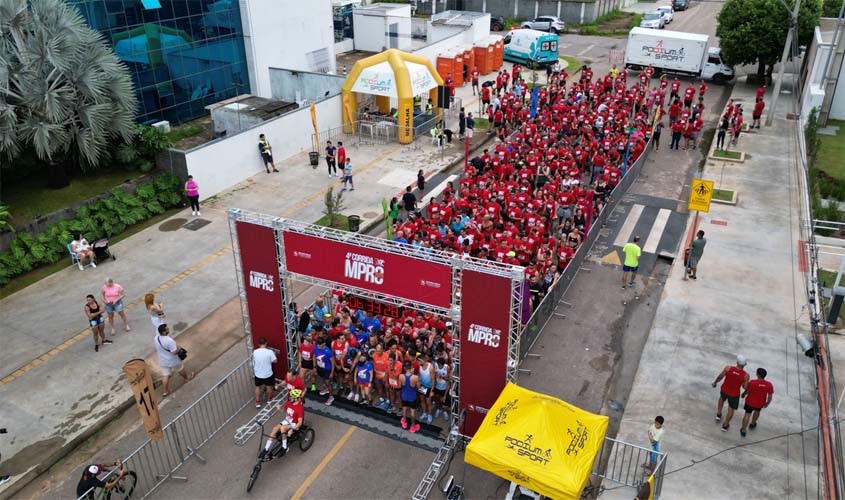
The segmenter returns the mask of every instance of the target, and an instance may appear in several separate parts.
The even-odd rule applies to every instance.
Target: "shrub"
[[[119,234],[129,226],[143,221],[170,208],[182,203],[181,182],[177,176],[170,174],[164,174],[155,177],[149,182],[139,185],[133,195],[117,188],[111,191],[109,196],[87,205],[81,206],[76,212],[74,219],[57,221],[42,232],[35,236],[22,232],[16,234],[8,251],[0,253],[0,286],[7,284],[11,278],[39,266],[49,264],[68,257],[67,244],[71,242],[77,232],[82,232],[89,241]]]

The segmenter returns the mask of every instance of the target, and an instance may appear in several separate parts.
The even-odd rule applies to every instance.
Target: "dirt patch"
[[[629,13],[625,13],[624,17],[617,19],[610,20],[602,23],[597,26],[600,31],[605,31],[612,32],[618,30],[626,30],[629,28],[632,17],[633,19],[633,14]]]

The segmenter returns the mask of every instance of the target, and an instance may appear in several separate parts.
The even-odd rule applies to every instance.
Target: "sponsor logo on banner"
[[[486,326],[472,323],[469,327],[467,341],[489,346],[487,347],[498,348],[501,340],[501,330]]]
[[[365,87],[372,92],[388,92],[393,88],[392,79],[388,78],[384,79],[375,78],[361,77],[359,80],[359,84]]]
[[[351,279],[358,280],[368,283],[380,285],[384,283],[385,271],[385,260],[378,258],[374,258],[367,255],[350,252],[348,252],[345,259],[344,276]]]
[[[275,291],[274,278],[272,275],[256,271],[250,271],[249,276],[249,283],[251,287],[270,292]]]
[[[656,60],[671,61],[683,61],[686,56],[684,48],[676,49],[666,49],[663,45],[663,40],[659,40],[655,46],[643,45],[641,49],[644,55],[651,56]]]
[[[583,450],[586,442],[589,438],[589,431],[585,425],[576,419],[577,427],[575,430],[571,429],[567,429],[567,433],[570,437],[570,443],[567,448],[566,454],[572,456],[578,456],[579,452]]]
[[[534,462],[544,466],[548,464],[552,457],[552,449],[548,448],[544,449],[536,446],[532,443],[533,439],[533,435],[527,434],[525,438],[521,439],[510,436],[505,436],[504,441],[507,449],[514,451],[517,456],[524,457]]]

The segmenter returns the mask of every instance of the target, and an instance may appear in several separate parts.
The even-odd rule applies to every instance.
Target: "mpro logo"
[[[274,291],[274,277],[271,275],[256,271],[250,271],[250,286],[255,288],[270,292]]]
[[[641,49],[644,55],[650,56],[657,60],[666,61],[683,61],[686,55],[684,48],[676,49],[666,49],[663,45],[663,40],[659,40],[655,46],[643,45]]]
[[[468,341],[485,345],[489,347],[498,348],[501,340],[501,330],[473,323],[470,326],[468,332]]]
[[[344,276],[356,280],[361,280],[367,283],[381,285],[384,281],[384,259],[379,259],[366,255],[349,252],[345,256]]]

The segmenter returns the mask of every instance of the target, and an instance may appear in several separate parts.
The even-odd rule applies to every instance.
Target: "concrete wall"
[[[284,8],[280,8],[278,0],[239,0],[240,4],[247,61],[250,68],[250,82],[252,94],[267,98],[271,97],[271,89],[269,67],[282,67],[296,70],[330,72],[336,72],[333,19],[330,0],[284,1]]]
[[[353,23],[355,35],[354,44],[355,50],[375,52],[380,52],[385,48],[390,48],[390,25],[397,24],[398,28],[397,48],[401,50],[409,50],[412,42],[412,23],[410,15],[410,5],[397,4],[397,8],[391,11],[386,15],[363,8],[353,10]]]
[[[475,39],[476,31],[472,29],[467,29],[449,37],[415,50],[414,53],[428,58],[436,68],[438,54],[460,46],[471,46],[476,41],[489,35],[477,38]],[[489,26],[488,31],[489,34]]]
[[[636,0],[597,0],[593,2],[584,2],[561,0],[463,0],[463,10],[483,12],[499,15],[509,18],[516,18],[524,20],[544,15],[551,15],[558,16],[567,23],[580,23],[591,22],[600,15],[622,6],[623,2],[632,3]],[[446,6],[451,9],[459,8],[458,0],[448,0]],[[438,3],[438,11],[443,10],[442,4]],[[420,5],[430,9],[430,3]]]
[[[303,100],[314,101],[336,95],[340,92],[345,79],[343,76],[288,70],[290,69],[270,68],[271,95],[273,99],[289,102],[299,102]]]
[[[821,106],[825,95],[824,82],[824,74],[829,55],[833,47],[831,43],[825,43],[819,25],[814,29],[814,37],[806,53],[807,63],[807,71],[804,84],[804,91],[801,101],[801,118],[806,119],[812,108]],[[835,89],[829,117],[841,120],[845,119],[845,80],[845,64],[840,67],[839,83]],[[833,37],[828,32],[827,36],[828,40]],[[831,64],[835,63],[832,58]]]
[[[310,149],[313,130],[309,108],[304,107],[283,115],[243,132],[205,144],[184,153],[187,173],[194,176],[203,187],[201,193],[203,199],[213,196],[250,177],[263,171],[263,163],[257,148],[258,135],[264,133],[273,148],[274,159],[277,165],[294,155]],[[323,100],[316,104],[316,113],[320,130],[341,126],[341,96],[337,95]]]

